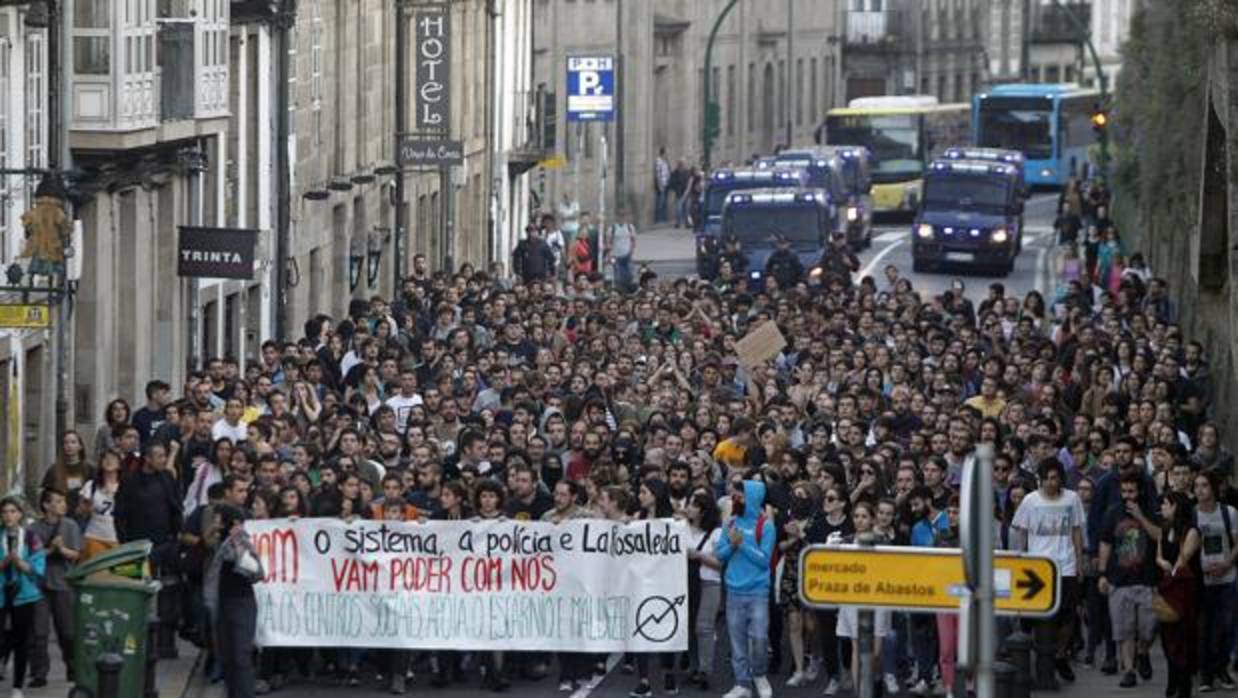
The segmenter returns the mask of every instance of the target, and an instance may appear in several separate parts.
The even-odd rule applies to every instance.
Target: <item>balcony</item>
[[[846,18],[846,39],[848,46],[873,46],[886,44],[896,40],[900,27],[899,16],[896,11],[886,10],[884,11],[848,11]]]
[[[556,102],[555,95],[541,87],[536,90],[516,92],[514,101],[517,108],[513,109],[511,128],[514,146],[508,156],[509,176],[515,177],[526,172],[551,155],[556,145],[555,137],[556,129]]]
[[[168,16],[156,18],[155,0],[130,0],[121,3],[108,0],[78,0],[71,37],[73,57],[69,76],[71,147],[82,149],[112,151],[141,147],[203,135],[218,130],[219,121],[228,117],[228,2],[210,0],[200,3],[202,11],[182,17]],[[163,15],[171,5],[160,3]]]
[[[1091,7],[1090,3],[1074,2],[1061,7],[1054,5],[1044,5],[1039,7],[1032,26],[1031,42],[1044,44],[1057,43],[1076,44],[1080,43],[1082,35],[1090,29]],[[1070,16],[1071,13],[1084,26],[1082,32]]]

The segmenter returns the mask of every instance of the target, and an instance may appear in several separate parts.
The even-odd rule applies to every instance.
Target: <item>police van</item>
[[[807,175],[803,170],[777,167],[773,168],[720,168],[711,173],[701,200],[697,218],[696,243],[697,271],[702,279],[713,279],[717,273],[717,259],[722,246],[720,237],[723,209],[729,195],[733,192],[758,189],[795,189],[808,187]]]
[[[819,188],[827,192],[832,202],[844,210],[838,218],[837,231],[846,234],[849,242],[857,249],[865,247],[871,243],[871,180],[868,174],[867,149],[846,147],[814,146],[784,150],[778,154],[768,166],[801,169],[806,172],[810,187]],[[757,162],[769,161],[764,158]]]
[[[1022,178],[1016,167],[1008,163],[991,161],[941,158],[932,162],[925,174],[923,192],[914,221],[912,233],[913,268],[917,273],[942,264],[954,264],[990,270],[1005,276],[1013,269],[1021,244],[1023,207]]]
[[[753,278],[759,278],[770,255],[776,250],[776,238],[785,238],[806,269],[810,268],[821,258],[830,235],[836,228],[837,209],[830,200],[828,193],[816,188],[778,189],[737,191],[729,194],[724,204],[722,220],[722,239],[737,241],[748,265],[747,269],[733,271],[746,274]]]

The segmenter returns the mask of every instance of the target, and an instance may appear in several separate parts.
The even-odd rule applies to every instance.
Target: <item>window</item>
[[[815,124],[818,119],[820,105],[818,87],[818,66],[817,57],[810,58],[809,91],[809,104],[807,118],[811,124]]]
[[[323,20],[321,12],[320,0],[311,0],[310,47],[311,52],[310,61],[311,65],[310,86],[310,107],[315,115],[315,131],[318,141],[321,142],[321,128],[322,122],[321,107],[322,103],[323,65]]]
[[[8,34],[8,17],[0,17],[0,24],[5,34],[0,39],[0,168],[9,168],[9,140],[8,136],[10,105],[10,58],[11,46]],[[0,241],[0,262],[7,263],[8,221],[10,188],[9,190],[9,176],[0,176],[0,234],[4,234],[4,239]]]
[[[749,134],[753,131],[756,121],[756,81],[755,64],[750,62],[748,65],[747,88],[747,120]]]
[[[735,131],[734,125],[736,116],[735,105],[736,77],[736,69],[734,65],[728,65],[727,71],[726,108],[724,129],[727,136],[732,136]]]
[[[90,75],[108,75],[111,70],[111,0],[79,0],[74,5],[73,20],[74,24],[73,55],[74,70],[77,74]]]
[[[786,67],[785,61],[779,60],[777,64],[777,98],[775,111],[778,116],[775,123],[776,128],[780,125],[785,123],[790,116],[788,113],[786,97],[787,84]]]
[[[802,125],[804,120],[804,59],[797,59],[795,83],[795,121],[796,125]]]
[[[25,67],[26,83],[26,167],[42,167],[47,163],[46,140],[46,116],[44,107],[46,99],[45,71],[46,65],[45,34],[41,32],[31,32],[26,35],[26,63]],[[29,186],[34,187],[33,181]]]

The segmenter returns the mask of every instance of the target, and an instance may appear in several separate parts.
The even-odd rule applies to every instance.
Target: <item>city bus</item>
[[[1008,84],[995,87],[974,97],[972,111],[972,140],[976,146],[1021,150],[1027,159],[1024,168],[1025,181],[1028,186],[1061,187],[1073,176],[1084,176],[1089,157],[1088,149],[1096,141],[1090,119],[1099,98],[1098,90],[1071,84]]]
[[[822,127],[818,129],[817,140],[823,144],[864,146],[871,152],[874,160],[871,176],[873,205],[876,213],[913,213],[917,207],[924,172],[928,165],[945,147],[969,144],[970,106],[964,103],[942,104],[933,96],[888,96],[851,99],[848,107],[830,110]]]

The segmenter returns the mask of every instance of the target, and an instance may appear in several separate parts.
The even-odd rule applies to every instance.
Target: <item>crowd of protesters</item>
[[[607,671],[606,659],[572,654],[415,652],[327,648],[254,650],[253,552],[240,523],[247,518],[318,517],[426,520],[680,517],[688,523],[691,650],[682,656],[619,656],[618,671],[632,673],[633,697],[712,689],[720,658],[729,657],[734,680],[728,698],[768,697],[777,685],[819,687],[827,696],[855,689],[856,612],[806,608],[798,595],[796,561],[805,544],[844,543],[869,533],[890,546],[957,547],[961,469],[978,442],[995,446],[993,523],[1002,547],[1053,555],[1063,575],[1059,615],[1032,623],[1041,688],[1072,680],[1080,663],[1130,687],[1154,680],[1149,654],[1158,636],[1169,662],[1168,695],[1234,687],[1230,674],[1238,539],[1230,452],[1219,443],[1208,363],[1200,344],[1184,339],[1163,279],[1125,272],[1111,288],[1096,266],[1076,268],[1053,298],[1011,296],[996,282],[983,298],[969,298],[961,281],[941,295],[923,295],[892,265],[878,278],[801,280],[782,289],[772,275],[753,288],[745,275],[666,281],[647,271],[615,288],[594,268],[565,276],[563,257],[544,242],[564,237],[550,213],[530,229],[509,278],[501,265],[432,273],[419,255],[396,298],[354,302],[346,317],[312,316],[299,338],[265,342],[256,361],[213,358],[178,387],[152,379],[140,408],[112,400],[91,443],[71,431],[46,479],[34,524],[16,499],[1,502],[0,560],[16,688],[21,688],[29,655],[34,686],[45,680],[50,628],[70,660],[73,603],[63,575],[68,567],[123,541],[150,538],[160,579],[158,652],[175,654],[177,632],[208,650],[210,675],[226,681],[231,697],[274,691],[308,677],[404,691],[416,669],[434,686],[473,682],[495,691],[557,671],[560,690],[571,691]],[[967,677],[956,669],[957,621],[953,615],[877,613],[878,692],[965,696]],[[787,342],[776,360],[741,367],[734,342],[764,322],[776,322]],[[1089,238],[1108,239],[1107,222],[1093,210],[1084,221]],[[598,260],[611,260],[611,234],[593,237]]]

